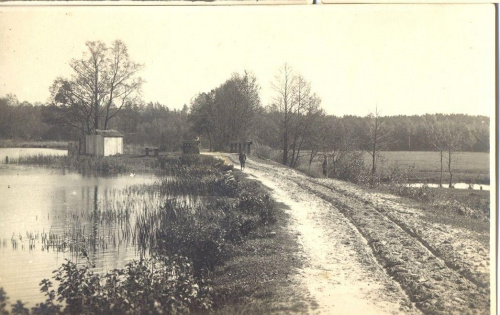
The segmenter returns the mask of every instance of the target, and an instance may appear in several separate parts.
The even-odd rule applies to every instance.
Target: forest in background
[[[197,96],[190,107],[186,105],[181,109],[170,109],[167,105],[159,103],[146,103],[126,104],[110,125],[110,129],[115,129],[124,134],[126,143],[157,146],[169,151],[179,150],[181,141],[192,139],[199,134],[205,148],[209,148],[209,135],[203,131],[204,126],[197,121],[196,102]],[[489,152],[489,117],[458,114],[427,114],[410,116],[405,115],[380,117],[384,122],[384,128],[388,133],[384,142],[384,151],[435,151],[436,147],[430,134],[429,127],[438,122],[445,122],[453,124],[469,133],[468,137],[464,137],[460,146],[462,151]],[[54,119],[55,104],[21,102],[13,95],[0,97],[0,139],[10,139],[26,141],[75,141],[81,136],[79,131],[69,126],[61,125]],[[303,140],[302,148],[311,150],[317,137],[324,137],[324,147],[335,146],[344,136],[354,140],[368,126],[373,117],[369,115],[364,117],[348,116],[339,117],[322,113],[312,127],[319,129],[320,133]],[[245,136],[240,136],[241,140],[252,140],[256,143],[276,149],[280,148],[282,144],[279,119],[276,109],[270,106],[256,108],[251,119],[251,125]],[[229,129],[226,136],[220,136],[220,146],[231,140],[238,140],[237,130],[241,130],[237,125],[234,131]],[[227,119],[231,118],[233,114],[228,110]],[[219,115],[220,120],[226,118]]]

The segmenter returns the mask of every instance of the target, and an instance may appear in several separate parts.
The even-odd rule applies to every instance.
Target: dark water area
[[[133,238],[135,216],[146,208],[157,208],[162,201],[160,195],[152,190],[142,189],[146,185],[153,185],[160,178],[150,174],[129,174],[107,177],[88,176],[59,169],[50,169],[10,164],[0,164],[0,287],[3,287],[12,303],[19,299],[31,306],[45,299],[39,291],[39,284],[42,279],[52,277],[52,271],[56,269],[67,259],[80,263],[93,263],[95,272],[103,272],[122,267],[131,260],[141,256]]]

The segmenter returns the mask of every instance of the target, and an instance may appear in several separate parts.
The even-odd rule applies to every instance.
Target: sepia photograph
[[[177,5],[101,3],[72,5],[45,2],[24,4],[0,3],[0,314],[495,314],[497,293],[496,167],[497,55],[497,8],[494,4]]]

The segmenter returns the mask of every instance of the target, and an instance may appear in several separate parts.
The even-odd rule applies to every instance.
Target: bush
[[[143,235],[150,235],[153,230],[152,236],[146,236],[143,241],[142,232],[138,232],[141,239],[138,243],[144,243],[153,247],[156,252],[162,255],[171,255],[175,254],[185,256],[193,261],[195,276],[201,277],[216,266],[223,264],[229,257],[229,253],[233,244],[242,242],[254,231],[262,227],[276,223],[276,206],[274,202],[256,182],[249,182],[235,179],[232,172],[222,173],[218,170],[201,177],[191,177],[190,173],[193,169],[187,168],[181,181],[183,187],[188,187],[192,191],[196,191],[197,195],[205,193],[210,196],[211,200],[204,200],[203,204],[189,203],[183,203],[174,199],[166,201],[163,207],[154,213],[149,213],[138,219],[139,231],[145,231]],[[173,191],[176,180],[170,183],[160,186],[167,191]]]
[[[52,290],[52,282],[46,279],[40,283],[41,289],[47,296],[47,300],[43,303],[38,304],[30,310],[32,314],[184,314],[190,312],[198,312],[207,311],[212,308],[210,285],[196,280],[193,275],[192,263],[186,258],[178,256],[160,258],[156,257],[141,261],[135,260],[129,263],[122,269],[116,269],[102,276],[91,272],[88,266],[79,266],[68,260],[55,272],[54,279],[60,282],[56,290]],[[19,300],[12,308],[12,314],[29,314],[29,310]],[[1,299],[6,297],[4,291],[0,287],[0,314],[8,314],[5,310],[5,303],[1,304]]]
[[[331,171],[329,176],[337,178],[343,180],[352,182],[358,184],[365,184],[365,185],[370,183],[371,177],[369,170],[365,167],[362,152],[356,152],[352,151],[347,153],[340,159],[336,161],[336,169]]]
[[[271,148],[269,146],[257,143],[254,143],[253,146],[253,153],[251,153],[261,159],[271,159],[273,158],[274,150]]]

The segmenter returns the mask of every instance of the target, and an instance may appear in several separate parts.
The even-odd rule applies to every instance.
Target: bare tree
[[[467,145],[470,141],[471,137],[469,129],[458,123],[454,121],[445,121],[442,128],[443,136],[444,143],[448,152],[448,161],[449,183],[449,188],[453,188],[453,178],[452,163],[454,160],[454,153],[462,148]]]
[[[428,141],[439,151],[440,161],[440,172],[439,187],[442,187],[443,169],[444,169],[443,164],[443,156],[446,149],[446,141],[444,136],[445,132],[443,123],[438,121],[435,117],[427,122],[426,130]]]
[[[102,128],[107,130],[110,119],[114,118],[126,103],[135,101],[139,95],[143,80],[137,75],[143,66],[130,60],[126,45],[121,40],[115,40],[109,48],[102,41],[90,41],[86,43],[88,50],[81,59],[74,59],[70,63],[73,73],[70,79],[57,78],[52,86],[51,91],[54,104],[62,109],[61,114],[68,124],[81,130],[86,133],[95,132],[103,124]]]
[[[294,95],[295,109],[292,118],[292,124],[291,133],[292,137],[291,148],[291,155],[290,166],[295,168],[299,160],[301,151],[304,144],[311,146],[313,145],[312,141],[314,128],[318,123],[320,117],[324,114],[320,107],[321,99],[314,94],[312,94],[310,84],[300,75],[295,76]]]
[[[453,163],[455,159],[455,152],[471,144],[473,134],[471,132],[466,126],[450,119],[438,120],[433,116],[427,124],[427,138],[439,152],[440,156],[440,174],[439,187],[442,187],[442,182],[444,167],[444,154],[447,153],[447,170],[449,174],[449,187],[453,188]]]
[[[276,93],[274,100],[275,105],[281,115],[280,116],[281,137],[282,139],[281,143],[282,149],[282,164],[286,165],[288,164],[289,146],[289,142],[291,123],[295,105],[294,91],[294,84],[295,78],[291,66],[286,63],[278,70],[278,72],[273,83],[272,81],[272,86]]]
[[[294,72],[288,64],[284,64],[278,71],[272,86],[276,93],[274,100],[273,108],[278,112],[278,121],[280,132],[282,155],[282,164],[296,167],[299,160],[302,149],[306,146],[311,147],[314,141],[314,130],[320,117],[324,115],[320,106],[321,100],[317,95],[311,92],[311,86],[309,82],[305,80],[303,76]]]
[[[387,141],[390,134],[388,128],[385,128],[385,121],[380,117],[380,113],[377,106],[374,113],[369,114],[366,119],[364,124],[358,130],[358,137],[360,141],[362,148],[366,150],[370,154],[372,162],[371,169],[371,181],[373,185],[376,173],[377,165],[377,160],[379,156],[380,151],[385,145]]]

